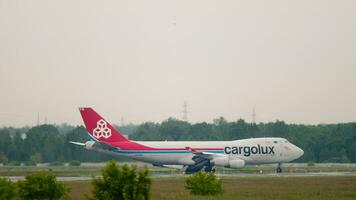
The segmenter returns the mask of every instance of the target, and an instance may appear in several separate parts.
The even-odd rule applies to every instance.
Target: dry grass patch
[[[153,178],[151,194],[153,200],[172,200],[176,199],[209,200],[215,200],[219,199],[224,200],[263,200],[267,199],[288,200],[314,200],[318,199],[323,200],[352,200],[356,199],[356,176],[342,177],[314,177],[230,177],[232,178],[224,177],[223,180],[224,195],[212,197],[200,196],[194,196],[190,195],[189,191],[184,188],[184,177],[168,178]],[[84,193],[89,194],[91,189],[90,181],[74,181],[64,183],[73,189],[69,195],[75,199],[84,199]]]

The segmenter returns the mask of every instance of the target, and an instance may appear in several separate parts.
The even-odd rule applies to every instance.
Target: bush
[[[68,164],[71,166],[80,166],[81,164],[81,162],[77,160],[73,160]]]
[[[31,160],[29,160],[24,163],[26,166],[36,166],[37,164],[37,163]]]
[[[93,179],[92,183],[93,187],[92,191],[93,197],[88,199],[103,200],[146,200],[150,198],[150,194],[151,180],[148,173],[149,173],[147,168],[141,169],[143,170],[138,170],[136,166],[129,167],[128,165],[121,166],[117,166],[115,161],[109,161],[106,166],[102,170],[102,178]]]
[[[6,178],[1,178],[0,176],[0,199],[2,199],[11,200],[15,198],[16,194],[16,185],[8,179]]]
[[[21,162],[17,161],[12,161],[8,163],[8,165],[13,166],[20,166],[21,164]]]
[[[191,194],[196,195],[216,195],[221,194],[223,193],[222,182],[221,180],[217,179],[214,173],[210,173],[200,172],[186,178],[185,184],[185,188],[189,190]]]
[[[25,180],[17,182],[18,190],[18,195],[20,199],[28,200],[39,199],[53,199],[53,200],[57,199],[66,198],[69,191],[70,190],[63,185],[65,184],[58,183],[55,176],[53,174],[40,172],[41,173],[36,173],[26,176]]]
[[[52,163],[51,161],[50,166],[64,166],[64,163],[63,162],[55,161],[53,162]]]

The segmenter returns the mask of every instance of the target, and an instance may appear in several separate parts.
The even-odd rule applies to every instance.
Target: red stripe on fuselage
[[[113,142],[109,143],[110,145],[118,148],[122,150],[186,150],[186,148],[155,148],[147,146],[131,141],[126,141],[128,142]],[[223,150],[223,148],[194,148],[194,150]]]

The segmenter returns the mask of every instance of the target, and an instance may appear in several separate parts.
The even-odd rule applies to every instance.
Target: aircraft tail
[[[125,137],[109,123],[91,108],[89,107],[83,107],[79,108],[80,112],[86,128],[92,140],[99,141],[110,143],[121,142],[123,142],[130,141]]]

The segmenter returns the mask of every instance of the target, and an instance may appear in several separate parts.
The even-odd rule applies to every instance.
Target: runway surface
[[[278,174],[274,173],[266,174],[257,174],[247,173],[225,174],[221,174],[217,173],[216,175],[219,177],[300,177],[321,176],[356,176],[356,172],[334,172],[326,173],[322,172],[324,173],[286,173]],[[60,177],[56,177],[58,181],[83,181],[90,180],[93,178],[89,176],[67,177],[62,177],[64,176]],[[152,174],[153,179],[154,178],[163,178],[178,177],[187,176],[189,175],[179,174]],[[16,181],[25,179],[25,177],[23,176],[10,176],[9,179],[13,181]]]

